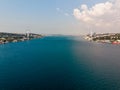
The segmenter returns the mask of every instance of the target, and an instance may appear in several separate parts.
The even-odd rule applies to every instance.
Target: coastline
[[[44,36],[40,34],[28,33],[21,34],[17,33],[12,33],[0,32],[0,44],[5,44],[13,42],[14,43],[15,42],[19,42],[26,41],[34,39],[41,38]]]
[[[89,41],[95,42],[102,43],[115,44],[120,45],[120,33],[109,33],[99,34],[93,33],[95,34],[89,34],[84,36],[84,40],[85,38],[88,42]]]

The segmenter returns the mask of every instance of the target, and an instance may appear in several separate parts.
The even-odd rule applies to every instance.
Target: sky
[[[7,32],[24,33],[28,30],[29,30],[34,33],[49,34],[61,34],[79,35],[88,33],[92,31],[101,33],[102,32],[119,32],[120,20],[120,0],[0,0],[0,32]]]

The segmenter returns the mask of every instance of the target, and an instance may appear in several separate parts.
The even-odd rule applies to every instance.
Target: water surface
[[[25,42],[12,43],[4,45],[0,45],[0,90],[119,90],[120,88],[120,46],[108,44],[103,44],[85,41],[79,37],[64,36],[57,36],[55,37],[45,37],[41,39],[38,39]]]

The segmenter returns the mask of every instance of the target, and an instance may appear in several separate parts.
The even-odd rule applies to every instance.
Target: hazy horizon
[[[0,13],[1,11],[0,18],[0,32],[6,32],[23,33],[27,31],[25,30],[29,30],[34,33],[50,34],[54,34],[73,35],[79,35],[88,33],[91,31],[98,33],[111,32],[119,32],[120,24],[120,11],[119,13],[120,8],[120,4],[119,0],[96,0],[98,1],[92,0],[63,0],[65,1],[59,0],[50,0],[52,1],[44,0],[0,0]]]

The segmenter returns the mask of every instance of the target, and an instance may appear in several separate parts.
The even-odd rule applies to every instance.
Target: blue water
[[[38,39],[24,42],[12,43],[4,45],[0,45],[0,90],[119,90],[120,88],[120,46],[118,45],[103,44],[85,41],[81,37],[63,36],[65,37],[58,36],[54,37],[45,37],[41,39]]]

